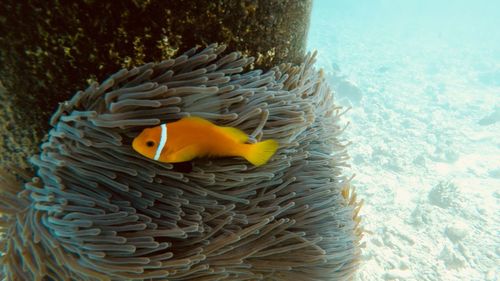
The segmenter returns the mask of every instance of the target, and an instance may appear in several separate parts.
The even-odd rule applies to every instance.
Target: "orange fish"
[[[235,156],[244,158],[254,165],[259,166],[265,164],[278,149],[278,143],[274,140],[268,140],[252,144],[245,144],[249,137],[242,131],[235,128],[218,126],[205,119],[198,117],[187,117],[174,122],[151,128],[144,129],[138,136],[134,138],[132,145],[133,149],[144,156],[161,162],[172,163],[189,161],[198,157],[228,157]]]

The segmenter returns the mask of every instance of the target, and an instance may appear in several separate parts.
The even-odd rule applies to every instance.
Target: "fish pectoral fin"
[[[240,130],[236,128],[230,127],[220,127],[220,128],[224,133],[228,135],[235,140],[240,143],[244,143],[249,140],[247,139],[249,138],[247,134]]]
[[[194,146],[188,146],[172,154],[169,158],[170,161],[167,161],[172,163],[179,162],[184,162],[189,161],[197,157],[198,155],[198,149]]]

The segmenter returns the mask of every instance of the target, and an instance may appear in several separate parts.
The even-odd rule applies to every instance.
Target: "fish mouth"
[[[137,150],[137,141],[135,138],[132,142],[132,147],[136,152]]]
[[[132,146],[133,150],[134,150],[139,153],[143,155],[144,155],[141,151],[138,144],[139,144],[138,140],[136,139],[134,139],[132,143]]]

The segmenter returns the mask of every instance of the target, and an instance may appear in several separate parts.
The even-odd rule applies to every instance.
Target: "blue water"
[[[360,198],[365,200],[363,224],[371,233],[364,238],[363,264],[358,275],[358,280],[500,280],[498,265],[500,258],[500,132],[500,1],[452,1],[340,0],[330,1],[314,1],[308,44],[309,50],[318,50],[317,66],[324,69],[328,81],[336,93],[337,103],[351,108],[342,121],[350,124],[344,136],[345,140],[354,142],[349,148],[352,167],[345,172],[356,174],[354,181]]]

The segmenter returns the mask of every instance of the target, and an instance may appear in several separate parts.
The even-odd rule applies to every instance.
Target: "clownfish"
[[[218,126],[205,119],[198,117],[186,117],[177,121],[150,128],[146,128],[137,136],[133,139],[132,146],[134,150],[144,156],[161,162],[170,163],[186,162],[199,157],[242,157],[257,167],[266,163],[274,154],[278,148],[278,143],[274,140],[268,140],[252,144],[247,144],[248,136],[242,131],[236,128]]]

